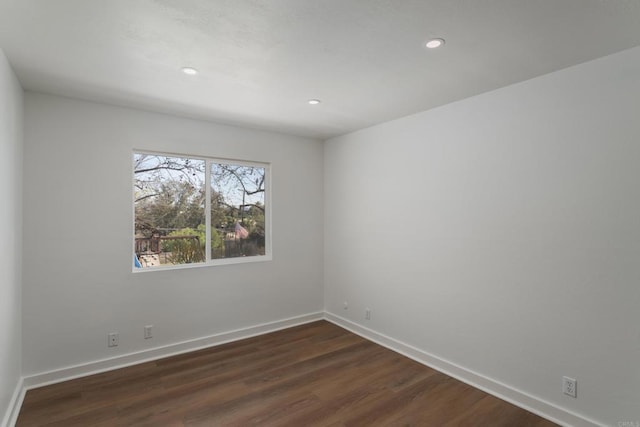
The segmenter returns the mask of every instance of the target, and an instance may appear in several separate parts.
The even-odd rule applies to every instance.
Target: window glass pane
[[[135,245],[134,265],[138,268],[149,268],[163,266],[205,262],[205,256],[205,160],[150,154],[135,153],[133,157],[134,167]]]
[[[266,230],[265,225],[265,178],[266,168],[257,166],[247,166],[213,162],[211,168],[211,258],[215,259],[265,255]]]

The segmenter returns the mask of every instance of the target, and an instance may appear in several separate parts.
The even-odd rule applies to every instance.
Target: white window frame
[[[159,152],[133,149],[130,159],[136,154],[142,154],[193,159],[205,162],[205,217],[206,231],[205,258],[205,262],[162,266],[147,268],[137,268],[132,264],[132,273],[143,273],[155,271],[162,271],[205,267],[272,261],[271,190],[271,163],[265,162],[220,158],[180,153]],[[222,164],[264,168],[265,172],[264,184],[265,188],[265,255],[258,255],[215,259],[211,259],[211,235],[212,231],[211,222],[211,164]],[[132,194],[132,230],[130,234],[132,238],[132,260],[135,254],[135,171],[133,161],[131,172],[132,178],[131,188]]]

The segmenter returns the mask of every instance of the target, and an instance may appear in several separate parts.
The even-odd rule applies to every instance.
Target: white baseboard
[[[23,378],[20,378],[17,384],[11,399],[9,405],[0,425],[3,427],[12,427],[16,424],[20,409],[22,405],[26,391],[23,384]]]
[[[502,383],[462,367],[395,339],[365,327],[332,313],[325,312],[325,319],[356,334],[425,365],[508,402],[556,423],[564,426],[589,427],[600,426],[600,424],[575,413],[568,411],[542,399],[533,396]]]
[[[367,339],[497,397],[554,422],[565,426],[588,427],[601,426],[597,422],[557,406],[549,402],[477,373],[390,337],[328,312],[318,312],[266,323],[151,349],[32,375],[20,379],[4,418],[2,426],[10,427],[15,424],[26,390],[64,381],[189,352],[268,333],[324,319]]]
[[[181,342],[165,346],[127,354],[119,356],[32,375],[24,377],[24,389],[26,390],[112,370],[176,355],[219,345],[226,343],[256,336],[324,319],[324,312],[317,312],[261,324]]]

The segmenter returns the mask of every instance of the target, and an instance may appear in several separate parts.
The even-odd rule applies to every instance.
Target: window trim
[[[143,154],[170,157],[178,157],[204,161],[205,165],[205,236],[205,262],[161,266],[150,268],[136,268],[132,261],[131,269],[134,274],[155,271],[168,271],[195,268],[230,265],[260,262],[272,261],[272,229],[271,162],[253,161],[179,153],[132,149],[131,160],[137,154]],[[265,220],[265,255],[258,255],[239,257],[211,259],[211,235],[212,231],[211,222],[211,164],[222,164],[264,168],[265,172],[264,186]],[[132,160],[131,167],[131,173],[132,229],[130,235],[132,239],[132,258],[136,256],[135,249],[135,167]]]

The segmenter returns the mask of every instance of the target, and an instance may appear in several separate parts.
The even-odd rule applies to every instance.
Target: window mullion
[[[205,169],[205,236],[206,242],[205,249],[206,253],[205,262],[211,262],[211,254],[212,250],[211,245],[212,238],[211,221],[211,160],[207,159]]]

